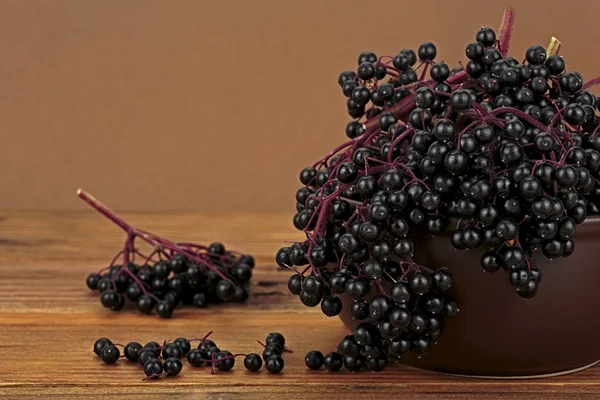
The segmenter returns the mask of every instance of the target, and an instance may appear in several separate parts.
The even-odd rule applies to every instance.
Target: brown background
[[[414,47],[428,39],[438,44],[438,58],[453,62],[465,59],[463,50],[481,24],[497,28],[503,7],[510,4],[517,13],[511,54],[520,56],[530,43],[546,45],[553,34],[563,41],[562,53],[572,69],[580,70],[588,80],[600,74],[600,29],[596,27],[600,3],[592,1],[522,1],[509,4],[477,0],[453,1],[248,0],[182,1],[1,0],[0,9],[0,209],[76,209],[85,207],[75,197],[76,188],[82,186],[120,210],[292,210],[298,171],[344,138],[345,102],[335,81],[340,70],[356,67],[356,56],[364,48],[391,55],[408,46]]]

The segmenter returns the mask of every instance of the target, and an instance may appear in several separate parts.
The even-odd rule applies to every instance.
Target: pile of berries
[[[124,308],[126,297],[137,305],[138,310],[144,314],[151,314],[155,308],[159,317],[170,318],[179,303],[200,307],[223,302],[245,302],[248,298],[248,286],[255,263],[253,257],[226,250],[223,244],[216,242],[207,247],[191,243],[175,243],[148,232],[133,227],[117,216],[105,206],[83,190],[79,190],[77,195],[128,233],[124,247],[113,259],[109,266],[97,273],[93,273],[88,276],[86,282],[89,289],[100,292],[100,299],[103,306],[115,312]],[[150,245],[153,250],[148,254],[144,254],[135,246],[138,238]],[[123,262],[122,266],[115,264],[120,257]]]
[[[154,379],[166,376],[174,376],[179,374],[184,366],[181,361],[185,356],[190,367],[196,368],[207,366],[211,366],[211,373],[230,371],[234,366],[236,357],[244,356],[244,367],[251,372],[258,372],[262,367],[264,361],[266,369],[271,373],[278,374],[283,370],[284,364],[281,354],[286,351],[292,352],[285,348],[285,337],[279,333],[271,333],[267,337],[262,359],[257,353],[241,354],[234,354],[227,350],[221,350],[216,343],[208,338],[212,333],[212,331],[200,339],[188,339],[181,337],[171,342],[165,340],[161,346],[158,342],[148,342],[143,346],[137,342],[131,342],[126,345],[115,344],[108,338],[100,338],[93,344],[93,352],[107,364],[113,364],[124,357],[131,362],[136,363],[142,366],[147,379]],[[199,342],[196,349],[191,347],[193,342]],[[121,356],[120,347],[124,349]]]
[[[481,28],[464,50],[469,62],[452,70],[447,63],[434,61],[438,51],[432,42],[424,42],[416,52],[407,48],[396,55],[378,57],[370,50],[359,54],[357,70],[341,72],[338,81],[347,100],[348,113],[354,119],[345,127],[349,140],[300,173],[302,188],[297,191],[294,227],[306,233],[307,240],[280,249],[275,257],[279,266],[295,270],[287,285],[309,307],[320,305],[323,313],[331,317],[343,311],[340,296],[352,297],[352,317],[363,322],[339,344],[345,366],[354,371],[364,364],[377,371],[385,366],[388,356],[402,356],[409,350],[421,355],[440,337],[444,318],[457,312],[456,304],[444,293],[453,283],[448,271],[433,271],[413,261],[415,232],[448,233],[449,240],[458,251],[484,248],[481,265],[486,272],[507,271],[507,280],[519,296],[528,299],[536,296],[542,275],[531,259],[536,249],[549,259],[567,257],[574,252],[573,234],[588,215],[600,213],[600,138],[596,133],[600,126],[596,110],[600,103],[587,89],[600,81],[596,79],[586,83],[578,72],[566,69],[566,62],[558,53],[559,43],[553,39],[548,51],[536,44],[527,49],[523,63],[507,55],[514,17],[507,9],[498,36],[491,28]],[[340,365],[341,356],[309,353],[306,364],[317,369],[321,364]]]

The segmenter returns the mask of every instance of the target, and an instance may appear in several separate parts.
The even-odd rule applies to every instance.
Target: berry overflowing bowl
[[[337,350],[348,370],[383,370],[391,360],[445,373],[497,377],[522,377],[566,373],[589,366],[600,360],[600,346],[590,339],[598,324],[600,274],[595,266],[594,245],[600,237],[600,150],[598,99],[587,89],[600,82],[600,77],[586,82],[578,72],[566,68],[565,60],[559,54],[560,42],[553,37],[546,49],[536,44],[528,48],[522,62],[507,54],[515,16],[508,8],[504,13],[500,29],[481,28],[465,50],[468,62],[452,70],[446,62],[434,62],[438,50],[432,42],[424,42],[416,52],[406,48],[396,55],[378,57],[368,50],[359,55],[357,70],[341,72],[338,81],[347,100],[348,114],[354,119],[345,127],[348,139],[299,175],[303,187],[296,192],[297,212],[293,220],[295,227],[306,233],[306,240],[280,249],[275,257],[279,266],[293,271],[287,286],[308,307],[318,307],[329,317],[338,316],[353,332],[340,340]]]

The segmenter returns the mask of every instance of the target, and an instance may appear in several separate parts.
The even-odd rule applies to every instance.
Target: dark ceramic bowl
[[[449,234],[437,236],[421,235],[415,238],[416,261],[432,269],[447,267],[453,275],[455,286],[450,290],[460,309],[459,313],[448,322],[439,341],[427,354],[420,358],[410,355],[402,362],[414,367],[446,373],[490,377],[522,377],[568,373],[591,366],[600,360],[600,342],[596,337],[600,329],[600,217],[591,217],[578,226],[574,239],[576,250],[570,257],[550,261],[539,253],[534,254],[533,262],[542,271],[542,280],[537,296],[530,300],[523,300],[508,283],[508,275],[501,270],[493,274],[484,272],[480,266],[480,260],[483,250],[457,251],[450,245]],[[340,317],[348,328],[353,329],[359,323],[353,320],[349,312],[351,299],[343,296],[344,310]],[[378,291],[372,290],[371,297]]]

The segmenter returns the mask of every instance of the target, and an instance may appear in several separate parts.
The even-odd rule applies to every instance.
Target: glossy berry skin
[[[162,362],[158,359],[150,359],[143,365],[144,372],[148,377],[161,375],[163,371],[163,366]]]
[[[273,355],[266,360],[265,365],[266,369],[271,373],[276,374],[280,373],[283,370],[284,366],[284,361],[282,357],[278,355]]]
[[[368,357],[366,361],[366,364],[367,368],[374,372],[379,372],[384,371],[386,367],[388,362],[387,354],[383,353],[376,357]]]
[[[323,365],[324,361],[324,357],[322,353],[318,351],[314,350],[306,354],[305,359],[305,363],[308,368],[313,370],[317,370],[321,368]]]
[[[543,46],[535,45],[528,48],[526,52],[526,58],[529,64],[535,65],[539,65],[544,63],[546,59],[546,52]]]
[[[472,104],[472,100],[470,95],[464,90],[457,90],[452,93],[450,103],[453,109],[457,111],[464,111],[470,109]]]
[[[258,372],[261,368],[263,363],[262,359],[258,354],[254,353],[250,353],[245,356],[244,363],[244,365],[247,370],[251,372]]]
[[[283,351],[283,347],[276,343],[270,343],[272,344],[267,344],[267,345],[263,350],[262,356],[264,360],[266,360],[273,355],[282,355]]]
[[[428,61],[432,60],[436,57],[437,53],[437,50],[434,44],[430,42],[425,42],[419,46],[418,52],[418,56],[420,60],[424,61]]]
[[[321,309],[323,313],[329,317],[337,316],[342,310],[342,301],[338,297],[334,296],[328,296],[322,299],[321,305]]]
[[[174,309],[172,304],[166,301],[160,301],[157,306],[156,309],[158,315],[162,318],[171,318],[173,313]]]
[[[115,346],[111,344],[108,344],[102,348],[101,355],[102,360],[107,364],[113,364],[119,359],[120,355],[120,350]]]
[[[164,359],[171,358],[181,358],[184,356],[183,352],[181,348],[178,344],[174,343],[169,343],[163,348],[162,352],[162,356]]]
[[[182,351],[183,352],[183,356],[187,355],[191,349],[191,345],[188,339],[181,337],[174,340],[174,343],[178,345]]]
[[[230,371],[235,365],[235,358],[231,357],[234,355],[228,351],[220,351],[214,357],[216,364],[217,369],[224,372]]]
[[[357,355],[359,356],[351,357],[344,357],[344,364],[345,368],[352,372],[357,372],[364,366],[365,362],[365,357],[361,355]]]
[[[139,353],[141,352],[143,348],[141,344],[137,342],[130,342],[125,346],[124,350],[124,354],[125,356],[129,361],[136,362],[138,358]]]
[[[90,290],[97,290],[99,281],[101,280],[101,278],[100,274],[94,273],[91,274],[87,276],[86,283],[87,285]]]
[[[323,360],[323,364],[328,371],[332,372],[336,372],[338,371],[342,368],[343,364],[344,357],[340,354],[336,352],[332,352],[325,355],[325,356]]]
[[[96,340],[93,346],[93,350],[94,352],[97,356],[101,356],[102,349],[106,346],[108,345],[112,345],[112,342],[107,338],[103,337]]]
[[[355,356],[360,354],[361,347],[357,344],[355,340],[353,335],[346,335],[340,342],[338,346],[338,352],[345,356]]]
[[[431,279],[428,275],[421,273],[414,273],[410,280],[410,288],[412,292],[422,295],[426,293],[431,289],[432,283]]]
[[[494,31],[489,28],[483,27],[477,32],[476,36],[476,40],[484,46],[489,47],[495,44],[496,39],[496,35]]]
[[[203,358],[204,360],[204,355],[201,350],[197,349],[192,349],[187,355],[187,360],[189,364],[193,367],[201,367],[204,363]]]
[[[144,314],[150,314],[154,308],[155,304],[155,301],[150,297],[146,295],[143,295],[138,298],[137,302],[137,306],[138,310]]]
[[[138,354],[137,361],[142,367],[145,363],[145,362],[152,358],[157,358],[158,354],[152,349],[145,348],[143,349]]]
[[[218,284],[216,290],[217,295],[221,300],[226,301],[230,300],[234,297],[235,293],[235,289],[232,283],[224,280],[221,280]]]
[[[301,275],[299,274],[294,274],[296,275],[292,275],[288,280],[288,284],[287,282],[288,289],[291,293],[295,295],[299,295],[302,290],[302,285],[303,279]]]
[[[164,372],[169,376],[174,376],[178,375],[181,371],[183,367],[182,362],[177,358],[169,358],[165,360],[164,365]]]

